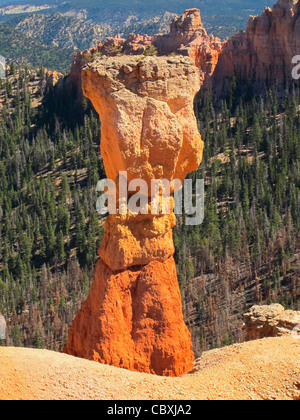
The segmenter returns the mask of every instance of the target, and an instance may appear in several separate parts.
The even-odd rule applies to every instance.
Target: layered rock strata
[[[156,47],[159,55],[179,54],[191,57],[199,70],[202,81],[206,88],[212,88],[216,95],[226,92],[233,74],[235,74],[238,82],[245,85],[245,91],[248,85],[255,91],[263,92],[267,88],[277,87],[279,91],[288,89],[295,81],[291,70],[300,62],[293,63],[293,58],[300,55],[300,0],[280,0],[271,8],[267,6],[260,16],[250,16],[246,31],[241,31],[222,43],[219,38],[207,34],[202,22],[199,9],[195,8],[186,10],[182,15],[175,18],[171,22],[169,34],[163,35],[158,34],[153,37],[130,34],[127,40],[119,36],[114,38],[108,38],[104,44],[100,44],[95,51],[105,55],[130,54],[143,54],[152,45]]]
[[[226,79],[229,80],[235,72],[238,81],[250,83],[252,90],[261,92],[266,88],[277,86],[278,90],[283,90],[289,88],[294,81],[292,74],[292,69],[296,66],[292,61],[294,56],[300,55],[300,2],[297,0],[279,0],[272,8],[267,7],[261,16],[250,16],[246,31],[241,31],[223,44],[222,53],[220,54],[218,64],[214,76],[214,81],[213,85],[216,92],[220,92],[226,85]]]
[[[121,56],[117,57],[99,57],[85,67],[81,74],[83,92],[92,102],[101,119],[101,153],[108,178],[114,181],[118,189],[120,185],[120,171],[127,172],[127,183],[139,179],[143,179],[148,187],[146,194],[148,214],[141,214],[120,212],[121,204],[117,194],[116,214],[110,214],[105,224],[105,234],[99,250],[100,259],[96,267],[94,280],[89,296],[77,316],[71,328],[65,350],[69,354],[133,370],[171,376],[180,376],[191,369],[194,358],[190,334],[183,320],[181,299],[173,256],[174,250],[172,230],[176,222],[171,198],[169,214],[151,214],[152,193],[151,179],[184,180],[187,174],[198,167],[202,159],[203,145],[194,113],[193,100],[200,87],[200,75],[192,60],[187,57],[154,57]],[[163,196],[159,199],[163,202],[168,198]],[[127,196],[132,197],[135,192],[131,191]]]
[[[202,85],[212,87],[215,92],[225,91],[234,72],[239,82],[250,82],[253,90],[277,85],[277,89],[285,89],[292,84],[292,58],[300,53],[300,1],[280,0],[273,8],[267,8],[261,16],[250,17],[246,32],[242,31],[223,43],[217,38],[207,35],[198,9],[190,9],[172,21],[169,34],[151,37],[131,34],[126,40],[121,37],[110,38],[92,50],[76,54],[66,83],[70,90],[78,91],[81,98],[81,86],[99,114],[102,125],[101,150],[107,174],[119,186],[119,171],[127,171],[128,183],[137,178],[143,178],[150,188],[151,179],[183,180],[188,173],[197,168],[201,160],[203,147],[193,112],[193,98]],[[73,324],[66,349],[68,353],[130,369],[167,375],[180,375],[188,370],[193,357],[189,333],[184,324],[173,256],[172,229],[176,222],[172,212],[166,215],[136,214],[109,216],[105,225],[105,234],[99,250],[100,259],[95,271],[95,278],[90,295]],[[249,339],[278,335],[282,328],[276,316],[266,319],[255,310],[245,317],[246,333]],[[147,198],[150,204],[151,196],[149,192]]]
[[[117,57],[121,55],[150,55],[156,52],[159,56],[172,55],[180,55],[190,57],[198,68],[201,80],[201,85],[208,80],[213,73],[218,62],[219,55],[222,50],[222,43],[220,39],[211,35],[209,36],[203,26],[199,9],[194,8],[187,10],[181,15],[173,19],[170,25],[170,30],[169,34],[158,34],[154,36],[134,34],[130,34],[127,39],[123,38],[119,35],[115,37],[108,37],[103,44],[101,42],[98,46],[75,55],[72,65],[69,77],[71,84],[80,86],[79,80],[80,80],[81,70],[86,61],[92,60],[95,55],[102,55],[112,57]]]

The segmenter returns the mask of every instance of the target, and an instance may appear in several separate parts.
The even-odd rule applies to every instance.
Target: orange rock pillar
[[[176,219],[171,207],[171,214],[119,214],[120,203],[118,202],[116,215],[109,215],[105,224],[105,234],[99,250],[100,259],[95,270],[95,277],[88,297],[76,317],[70,330],[65,352],[73,355],[132,370],[167,376],[180,376],[191,369],[194,358],[190,334],[183,320],[181,298],[173,256],[174,252],[172,232]],[[202,161],[203,145],[198,129],[193,107],[193,100],[200,87],[200,73],[190,58],[121,56],[106,58],[98,58],[82,70],[82,85],[84,94],[91,100],[101,119],[101,151],[107,176],[119,186],[119,171],[127,171],[127,182],[140,178],[149,185],[148,198],[151,202],[151,179],[183,180],[188,173],[196,169]]]

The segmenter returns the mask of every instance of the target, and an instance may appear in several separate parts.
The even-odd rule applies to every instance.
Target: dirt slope
[[[186,375],[181,378],[166,378],[128,371],[45,350],[13,348],[0,348],[0,399],[134,399],[281,399],[300,399],[300,341],[290,336],[279,338],[271,338],[239,344],[205,353],[196,364],[194,373]]]

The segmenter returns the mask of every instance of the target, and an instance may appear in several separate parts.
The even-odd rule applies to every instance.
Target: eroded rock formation
[[[211,35],[209,37],[204,27],[201,18],[200,10],[196,8],[186,10],[181,16],[174,18],[170,26],[170,33],[166,35],[158,35],[154,37],[153,44],[157,47],[159,54],[170,54],[175,53],[191,57],[199,70],[202,83],[205,79],[208,81],[210,76],[212,75],[218,62],[218,58],[222,48],[222,43],[220,39]]]
[[[246,31],[241,31],[222,43],[219,38],[207,34],[202,22],[199,9],[195,8],[186,10],[182,15],[175,18],[171,22],[169,34],[159,34],[154,36],[130,34],[127,39],[118,36],[107,38],[105,42],[90,50],[75,55],[68,80],[69,84],[81,94],[81,70],[85,63],[86,59],[92,60],[94,55],[101,54],[106,56],[133,55],[141,55],[153,52],[153,46],[157,51],[158,55],[165,55],[178,54],[192,58],[200,73],[201,83],[206,88],[211,88],[214,94],[218,96],[228,93],[228,88],[234,72],[242,90],[246,91],[250,88],[254,91],[262,93],[268,88],[277,87],[279,91],[283,91],[291,86],[295,81],[292,76],[292,69],[296,66],[292,62],[292,58],[300,54],[300,0],[279,0],[272,8],[267,7],[261,16],[250,16]]]
[[[143,54],[148,47],[152,44],[156,47],[159,55],[168,55],[173,53],[191,57],[200,71],[201,78],[206,87],[212,87],[213,91],[218,95],[227,89],[234,72],[238,81],[246,85],[248,83],[254,91],[262,91],[266,88],[277,86],[278,90],[285,90],[293,83],[292,70],[295,66],[292,62],[293,57],[300,55],[300,0],[279,0],[272,8],[267,7],[260,16],[250,16],[246,31],[241,31],[222,43],[220,39],[208,34],[203,26],[199,9],[188,9],[180,16],[174,18],[170,26],[170,31],[168,35],[143,36],[131,34],[127,40],[120,37],[109,38],[103,46],[99,45],[97,52],[109,55],[116,55],[121,53],[132,54]]]
[[[45,79],[48,89],[53,89],[57,84],[63,77],[63,74],[56,71],[52,71],[45,69]]]
[[[181,299],[173,256],[174,250],[172,230],[176,222],[171,199],[170,214],[119,214],[120,201],[117,206],[117,214],[108,216],[105,226],[105,234],[99,250],[100,259],[95,270],[95,278],[89,296],[72,325],[65,351],[70,354],[133,370],[171,376],[179,376],[190,370],[194,358],[190,334],[183,320]],[[202,160],[203,144],[198,129],[193,107],[193,100],[200,87],[200,74],[190,57],[150,57],[122,56],[118,57],[99,57],[84,68],[82,72],[83,93],[91,100],[101,119],[101,152],[107,176],[119,186],[119,171],[127,171],[127,182],[142,178],[148,185],[147,198],[151,207],[151,179],[164,179],[171,181],[176,178],[183,181],[187,174],[197,168]]]
[[[144,266],[130,268],[120,272],[111,270],[101,259],[98,263],[95,270],[95,278],[89,296],[75,320],[70,332],[66,352],[73,355],[126,369],[166,376],[180,376],[191,369],[194,358],[192,351],[191,338],[183,319],[181,305],[181,298],[178,286],[175,263],[172,257],[163,262],[154,261]]]
[[[81,63],[90,55],[100,54],[105,56],[136,55],[150,54],[153,53],[153,47],[157,49],[157,54],[161,56],[170,55],[182,55],[192,58],[200,73],[201,80],[201,84],[212,75],[218,62],[218,58],[222,48],[222,43],[220,39],[211,35],[209,36],[203,26],[199,9],[194,8],[187,10],[181,15],[173,19],[170,25],[170,30],[169,34],[158,34],[153,36],[134,34],[130,34],[127,39],[123,38],[119,35],[115,37],[110,37],[105,40],[104,44],[100,44],[89,51],[77,54],[74,59],[71,71],[71,79],[78,78],[78,70],[82,67]]]
[[[272,304],[274,305],[255,306],[251,307],[250,312],[244,315],[244,328],[247,341],[265,338],[268,337],[277,337],[294,334],[295,338],[300,338],[300,312],[289,310],[285,310],[283,306],[279,304]]]
[[[232,77],[234,71],[239,82],[250,83],[253,90],[260,90],[261,93],[265,87],[270,88],[276,85],[279,90],[283,90],[289,87],[294,81],[292,77],[292,70],[295,64],[292,64],[292,58],[300,53],[300,2],[297,0],[280,0],[271,8],[267,7],[261,16],[250,16],[246,31],[241,31],[226,42],[224,44],[214,76],[214,87],[216,91],[220,91],[226,85],[226,81]]]

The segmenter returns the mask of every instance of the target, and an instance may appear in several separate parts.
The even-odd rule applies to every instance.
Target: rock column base
[[[183,319],[181,297],[177,279],[175,263],[173,257],[163,262],[154,261],[143,267],[139,267],[121,272],[113,272],[101,259],[97,264],[95,270],[95,276],[89,296],[76,317],[69,333],[67,344],[64,351],[68,354],[131,370],[165,376],[180,376],[190,371],[194,360],[191,337]]]

